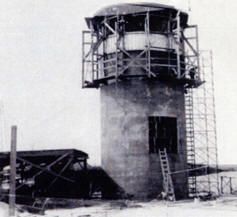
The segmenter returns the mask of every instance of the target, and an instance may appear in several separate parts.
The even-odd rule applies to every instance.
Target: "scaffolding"
[[[219,186],[218,163],[217,143],[216,128],[215,102],[214,91],[213,65],[212,60],[212,51],[200,51],[200,79],[205,82],[197,88],[190,88],[186,96],[186,115],[187,121],[186,125],[187,143],[187,151],[188,163],[190,168],[197,168],[204,165],[205,169],[197,170],[189,175],[189,196],[194,197],[202,194],[219,195]]]
[[[168,47],[157,47],[151,44],[150,29],[150,19],[151,15],[149,10],[145,13],[138,13],[144,16],[144,24],[145,45],[135,56],[125,49],[125,37],[126,33],[124,25],[124,15],[120,15],[105,17],[101,20],[98,21],[88,20],[90,31],[82,31],[82,88],[96,88],[114,81],[117,82],[125,78],[142,77],[153,79],[162,80],[162,75],[157,70],[153,71],[156,68],[166,68],[167,71],[165,79],[174,82],[185,85],[188,87],[196,87],[201,84],[199,72],[198,43],[197,25],[184,27],[188,35],[184,34],[184,30],[181,26],[181,12],[179,11],[175,14],[170,15],[166,31],[161,33],[167,37]],[[140,67],[143,71],[143,73],[135,74],[126,74],[126,69]],[[162,51],[167,53],[168,57],[151,56],[151,52]],[[108,39],[113,42],[114,50],[112,53],[108,54],[106,50],[108,46]],[[193,70],[195,77],[189,73]],[[193,32],[191,36],[189,32]]]

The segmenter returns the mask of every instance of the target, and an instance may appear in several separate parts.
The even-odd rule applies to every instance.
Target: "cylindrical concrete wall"
[[[169,159],[171,171],[176,171],[186,169],[185,123],[184,98],[184,89],[179,86],[169,85],[155,81],[154,82],[141,80],[132,80],[101,87],[101,115],[102,133],[101,137],[102,147],[102,166],[116,183],[129,194],[133,195],[136,198],[152,198],[157,197],[162,190],[162,184],[163,180],[158,154],[149,154],[149,129],[148,120],[149,116],[173,117],[177,118],[177,154],[169,154]],[[178,175],[173,175],[173,181],[177,198],[187,196],[187,178],[185,172]]]

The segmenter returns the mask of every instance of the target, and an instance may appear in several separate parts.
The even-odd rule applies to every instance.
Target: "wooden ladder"
[[[166,148],[162,149],[164,150],[160,149],[159,152],[160,162],[162,171],[163,179],[163,186],[164,192],[166,196],[166,199],[173,201],[175,201],[176,200],[175,195],[173,183],[172,178],[170,172],[169,160],[168,159]]]

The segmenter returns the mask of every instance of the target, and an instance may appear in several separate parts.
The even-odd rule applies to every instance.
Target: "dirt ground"
[[[224,196],[212,201],[197,201],[192,200],[184,201],[171,202],[154,200],[149,202],[129,201],[124,200],[114,201],[101,201],[97,200],[89,201],[84,201],[80,207],[68,209],[52,209],[46,210],[44,216],[47,217],[237,217],[237,196]],[[0,217],[8,217],[8,205],[0,202]],[[22,217],[37,217],[41,215],[25,212],[21,212],[17,211],[15,216]]]

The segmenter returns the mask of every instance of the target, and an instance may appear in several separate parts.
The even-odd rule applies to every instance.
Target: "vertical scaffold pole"
[[[84,48],[85,44],[84,45],[85,41],[85,33],[83,30],[82,35],[82,75],[81,73],[82,79],[81,77],[82,81],[82,88],[84,88],[84,80],[85,66],[84,67],[85,62],[84,57],[85,59],[85,52]]]
[[[118,34],[119,28],[119,16],[117,11],[115,26],[115,31],[116,43],[116,47],[115,56],[116,54],[115,70],[116,84],[118,81],[118,57],[119,41],[119,32]]]
[[[181,72],[180,59],[180,39],[181,35],[179,34],[181,34],[180,29],[180,10],[179,12],[178,10],[176,19],[177,23],[177,38],[178,44],[176,45],[178,45],[176,50],[177,56],[177,68],[178,78],[182,77],[181,76]]]
[[[146,60],[147,62],[147,67],[146,67],[148,71],[148,76],[150,79],[151,75],[151,51],[150,53],[151,48],[149,34],[150,36],[150,14],[148,9],[146,16],[145,23],[146,40],[146,49],[145,47],[147,56]]]

